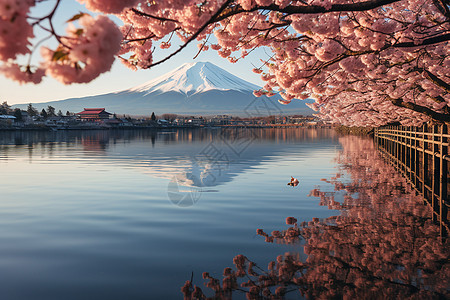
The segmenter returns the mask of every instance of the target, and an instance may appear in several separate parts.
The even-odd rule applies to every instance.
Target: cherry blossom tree
[[[88,82],[110,69],[115,56],[132,69],[146,69],[170,59],[189,44],[198,41],[200,51],[212,49],[233,63],[260,47],[267,49],[268,54],[254,70],[267,84],[254,94],[271,96],[279,93],[284,99],[280,103],[287,104],[298,99],[314,98],[316,102],[310,105],[326,120],[346,125],[375,126],[391,123],[417,125],[430,120],[450,123],[450,80],[449,76],[450,2],[446,0],[154,0],[78,0],[93,12],[102,13],[96,17],[85,14],[77,14],[70,20],[66,35],[62,36],[55,32],[52,20],[61,1],[55,0],[55,8],[45,17],[33,18],[29,13],[31,6],[41,2],[34,0],[0,0],[0,26],[2,33],[0,40],[0,59],[3,63],[0,68],[5,75],[17,81],[38,83],[45,74],[52,76],[66,84]],[[29,43],[34,27],[41,27],[59,41],[57,49],[41,48],[43,63],[38,66],[18,63],[17,56],[35,51]],[[168,52],[164,59],[157,61],[153,59],[156,46]],[[103,14],[114,14],[124,23],[119,27]],[[182,41],[181,46],[172,44],[174,34]]]

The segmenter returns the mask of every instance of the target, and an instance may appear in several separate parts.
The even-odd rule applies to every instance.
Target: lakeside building
[[[192,127],[190,126],[201,126],[207,124],[206,119],[201,116],[188,116],[190,117],[182,116],[178,116],[173,122],[169,122],[168,126],[169,125],[184,126]]]
[[[208,122],[212,125],[229,125],[232,119],[232,116],[226,115],[216,115],[208,120]]]
[[[0,115],[0,129],[14,130],[25,129],[49,129],[53,130],[64,129],[76,129],[123,128],[142,128],[175,127],[184,127],[188,128],[197,127],[212,127],[216,126],[233,127],[272,127],[276,128],[281,127],[331,127],[331,125],[312,116],[293,115],[289,116],[278,116],[244,117],[226,115],[204,116],[186,116],[171,114],[164,114],[157,119],[156,116],[135,118],[125,115],[119,118],[116,114],[108,113],[105,108],[84,108],[83,111],[75,114],[68,112],[64,116],[61,111],[57,115],[48,113],[36,113],[30,116],[26,111],[14,111],[15,117],[12,110],[10,114]]]
[[[16,121],[16,117],[15,116],[5,115],[0,115],[0,125],[3,126],[9,126],[15,122]]]
[[[157,122],[157,124],[162,126],[166,126],[170,125],[170,122],[168,120],[162,119],[158,119]]]
[[[7,115],[0,115],[0,120],[9,120],[13,121],[17,119],[16,118],[15,116]]]
[[[71,124],[75,124],[77,120],[76,121],[76,116],[55,116],[51,117],[46,118],[48,119],[42,120],[46,126],[54,127],[55,126],[67,126]]]
[[[106,112],[105,108],[84,108],[84,111],[80,112],[75,115],[79,116],[82,121],[99,121],[108,120],[112,114],[108,112]]]

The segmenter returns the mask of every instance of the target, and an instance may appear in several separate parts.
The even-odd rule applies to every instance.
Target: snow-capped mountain
[[[153,92],[163,93],[164,92],[177,92],[189,95],[215,90],[224,91],[234,90],[244,92],[259,89],[258,86],[243,80],[236,76],[224,70],[209,62],[198,62],[196,63],[187,63],[172,71],[155,79],[129,90],[129,91],[142,92],[149,94]]]
[[[184,64],[172,71],[138,86],[123,91],[99,95],[33,104],[39,111],[51,104],[57,110],[78,112],[90,107],[104,107],[108,112],[120,114],[142,115],[170,113],[185,115],[205,115],[228,114],[240,116],[261,116],[286,114],[297,114],[310,115],[314,112],[303,101],[295,100],[288,105],[283,105],[278,102],[279,97],[255,97],[252,92],[260,88],[256,85],[252,84],[228,72],[209,62],[197,62]],[[24,109],[28,105],[24,104],[14,106]]]

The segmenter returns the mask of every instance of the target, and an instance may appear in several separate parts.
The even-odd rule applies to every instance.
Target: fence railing
[[[449,232],[449,193],[450,189],[449,170],[450,163],[449,146],[450,136],[448,133],[448,126],[444,125],[435,125],[433,126],[414,127],[396,126],[389,126],[375,129],[374,135],[376,144],[383,157],[391,163],[398,171],[402,173],[409,183],[432,209],[432,217],[440,226],[441,235],[447,235]]]

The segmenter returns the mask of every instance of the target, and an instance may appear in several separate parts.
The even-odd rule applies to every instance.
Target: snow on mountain
[[[305,101],[295,100],[288,105],[283,105],[276,101],[282,97],[277,95],[269,98],[264,96],[258,98],[253,95],[253,91],[261,88],[256,85],[248,82],[208,62],[197,62],[182,65],[176,69],[146,83],[123,91],[80,98],[73,98],[43,103],[32,103],[37,110],[46,109],[48,105],[54,106],[56,110],[78,112],[90,107],[104,107],[108,112],[120,114],[141,115],[150,115],[153,111],[157,114],[172,113],[183,115],[209,115],[226,114],[246,117],[297,114],[310,115],[314,112],[306,106]],[[25,110],[28,104],[14,106]]]
[[[186,63],[172,71],[159,77],[129,90],[131,92],[143,92],[147,94],[154,92],[179,92],[187,95],[191,95],[212,90],[226,91],[230,90],[245,91],[251,91],[259,89],[258,86],[243,80],[238,77],[211,63],[207,62],[197,62],[195,63]]]

